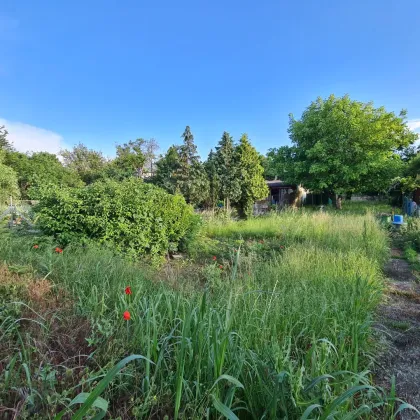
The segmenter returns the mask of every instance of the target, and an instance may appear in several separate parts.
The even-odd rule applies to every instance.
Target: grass
[[[383,200],[357,201],[342,200],[342,210],[337,210],[332,206],[324,206],[324,211],[331,213],[349,214],[354,215],[365,215],[369,213],[378,214],[391,214],[392,210],[396,209],[386,201]],[[306,209],[319,210],[319,206],[305,206]]]
[[[0,315],[3,331],[7,331],[7,340],[0,348],[2,362],[7,368],[0,374],[9,387],[0,388],[0,405],[20,410],[21,415],[51,418],[58,412],[107,412],[122,418],[251,418],[324,418],[348,414],[350,418],[391,416],[395,401],[382,391],[371,386],[369,369],[374,353],[371,326],[373,313],[381,298],[382,286],[381,266],[388,254],[388,238],[371,215],[286,214],[240,222],[207,222],[189,260],[155,269],[139,264],[132,264],[104,249],[67,247],[61,255],[54,252],[54,244],[49,238],[0,234],[0,257],[24,283],[16,292],[3,292],[4,308]],[[60,344],[66,336],[77,336],[75,321],[84,326],[79,347],[74,346],[72,362]],[[50,285],[41,298],[33,299],[28,291],[36,280],[26,281],[28,277],[47,280]],[[83,405],[91,391],[101,396],[96,408]],[[131,354],[143,356],[127,364],[117,362]],[[130,311],[131,319],[125,322],[122,313]],[[124,294],[125,286],[130,286],[133,294]],[[114,374],[105,376],[115,364]]]

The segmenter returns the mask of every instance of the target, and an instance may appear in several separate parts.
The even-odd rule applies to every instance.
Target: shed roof
[[[279,180],[269,180],[271,181],[266,181],[267,186],[270,187],[281,187],[294,186],[293,184],[287,183],[283,181]]]

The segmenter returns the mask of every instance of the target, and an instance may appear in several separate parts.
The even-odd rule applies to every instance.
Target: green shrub
[[[161,256],[169,250],[176,250],[185,245],[186,241],[190,240],[197,229],[199,217],[195,215],[191,206],[187,205],[183,197],[169,194],[157,187],[133,178],[120,182],[112,181],[98,182],[83,188],[65,188],[49,187],[41,191],[40,203],[35,208],[39,225],[44,233],[55,236],[63,245],[76,241],[93,240],[112,245],[119,252],[134,256],[140,255]]]

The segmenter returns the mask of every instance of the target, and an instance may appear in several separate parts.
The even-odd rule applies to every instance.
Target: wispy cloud
[[[420,119],[415,119],[411,120],[408,120],[407,123],[408,127],[413,131],[416,132],[420,132]]]
[[[23,152],[38,152],[43,151],[51,153],[58,154],[61,149],[66,148],[66,146],[61,135],[52,131],[27,124],[19,122],[13,122],[0,118],[0,126],[4,125],[9,134],[7,138],[12,143],[16,150]]]

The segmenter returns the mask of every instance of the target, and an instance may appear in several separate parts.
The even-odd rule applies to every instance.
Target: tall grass
[[[2,235],[0,239],[0,258],[10,263],[30,266],[38,275],[47,276],[55,285],[68,291],[76,303],[78,312],[92,322],[92,357],[99,365],[109,367],[129,354],[139,354],[146,358],[140,363],[126,366],[102,396],[110,402],[110,409],[142,418],[154,417],[216,418],[222,414],[229,418],[304,418],[352,413],[358,418],[363,416],[374,417],[378,406],[386,407],[386,395],[371,387],[368,369],[372,359],[371,325],[373,312],[381,297],[382,284],[380,267],[387,254],[387,238],[371,216],[336,216],[324,214],[285,214],[245,222],[213,223],[205,226],[205,234],[213,237],[236,238],[282,238],[287,250],[266,261],[252,264],[238,251],[231,267],[224,270],[217,284],[196,284],[194,288],[184,286],[191,282],[190,278],[180,279],[176,288],[156,279],[156,273],[145,267],[132,265],[108,251],[92,248],[67,248],[61,256],[52,252],[53,244],[45,242],[35,252],[27,238]],[[105,368],[91,374],[101,379],[105,374]],[[130,310],[131,320],[123,321],[122,313]],[[133,295],[124,295],[124,288],[130,284]],[[86,393],[92,389],[88,381],[82,387]]]

